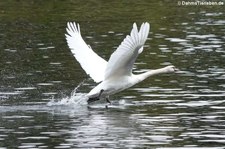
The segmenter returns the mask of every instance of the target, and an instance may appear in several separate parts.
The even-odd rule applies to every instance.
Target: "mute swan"
[[[101,98],[105,98],[107,102],[111,103],[108,98],[110,94],[111,95],[117,93],[130,87],[136,84],[153,75],[164,73],[172,73],[177,71],[178,69],[171,65],[166,67],[154,70],[150,70],[144,73],[135,75],[132,72],[133,65],[137,57],[143,50],[144,43],[146,42],[149,32],[150,27],[149,23],[142,23],[139,32],[135,22],[129,36],[128,34],[121,44],[111,56],[108,62],[99,56],[92,50],[90,46],[86,44],[81,35],[79,24],[72,22],[68,22],[66,30],[67,30],[67,34],[65,34],[68,46],[76,59],[84,70],[96,83],[101,82],[86,95],[88,98],[88,104]]]

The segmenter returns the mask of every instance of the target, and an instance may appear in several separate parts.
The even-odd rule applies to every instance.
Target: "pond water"
[[[46,1],[22,0],[0,1],[0,149],[9,148],[155,148],[160,149],[177,148],[181,149],[200,148],[216,149],[225,148],[225,37],[225,12],[224,5],[213,6],[203,5],[178,5],[178,1],[157,0],[117,1],[106,2],[101,0],[84,1],[80,0],[72,1]],[[148,69],[155,69],[172,64],[181,70],[178,74],[165,74],[152,77],[137,85],[110,98],[113,103],[106,108],[104,100],[87,107],[82,97],[91,90],[96,84],[88,77],[74,58],[67,46],[65,38],[66,26],[67,21],[77,21],[80,25],[83,38],[100,55],[107,60],[131,29],[134,21],[139,25],[143,22],[149,22],[151,26],[150,34],[143,52],[138,58],[135,64],[134,73],[140,73]]]

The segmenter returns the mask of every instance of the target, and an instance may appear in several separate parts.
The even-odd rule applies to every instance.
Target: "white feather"
[[[67,28],[67,32],[66,37],[68,45],[75,57],[87,74],[91,76],[95,82],[103,81],[99,84],[88,93],[87,96],[89,98],[88,103],[97,100],[95,99],[103,98],[121,91],[134,85],[142,81],[148,77],[156,74],[174,72],[178,70],[173,66],[168,66],[160,69],[152,70],[146,72],[141,74],[136,75],[132,74],[133,65],[138,55],[138,54],[142,53],[144,45],[147,39],[149,32],[150,27],[149,23],[143,23],[141,26],[139,32],[135,22],[129,36],[128,34],[121,44],[117,49],[111,56],[108,63],[103,59],[96,54],[84,41],[81,36],[80,31],[79,24],[73,23],[68,23]]]
[[[92,50],[90,46],[86,44],[81,36],[79,24],[68,22],[67,25],[67,34],[65,34],[67,42],[68,45],[70,49],[74,56],[80,64],[81,66],[84,70],[95,82],[99,82],[103,80],[104,79],[104,75],[107,63],[104,59],[99,56]]]
[[[143,46],[147,38],[149,31],[150,26],[149,23],[144,23],[142,24],[139,32],[138,31],[136,23],[133,24],[133,28],[131,31],[130,35],[126,36],[126,37],[121,44],[117,49],[111,56],[108,62],[108,63],[105,74],[105,80],[116,75],[126,75],[130,76],[132,73],[132,71],[133,65],[139,53],[140,54],[143,50]]]

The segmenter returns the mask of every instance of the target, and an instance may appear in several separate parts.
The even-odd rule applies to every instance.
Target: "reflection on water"
[[[4,1],[0,2],[0,77],[0,148],[130,148],[188,149],[193,148],[221,149],[225,147],[225,80],[225,61],[224,8],[219,6],[178,7],[176,3],[164,1],[146,2],[141,0],[129,4],[125,2],[118,3],[113,1],[106,3],[99,1],[82,2],[74,1],[28,1]],[[144,21],[151,22],[151,30],[149,38],[146,43],[145,49],[136,62],[134,72],[141,73],[148,69],[153,69],[172,64],[181,69],[179,73],[171,75],[166,74],[150,78],[128,90],[111,97],[112,105],[105,107],[107,103],[103,100],[91,105],[87,105],[85,96],[96,84],[85,75],[79,64],[75,61],[68,48],[64,37],[66,21],[78,21],[81,26],[82,35],[87,43],[100,55],[107,60],[111,54],[117,47],[125,36],[129,32],[133,22],[140,24]]]
[[[225,101],[220,98],[213,100],[210,98],[198,99],[194,101],[186,101],[179,98],[174,100],[173,97],[162,97],[161,100],[155,99],[140,101],[133,99],[127,99],[122,103],[112,105],[107,109],[101,104],[90,106],[76,104],[64,105],[35,105],[13,106],[1,106],[1,122],[0,133],[1,131],[0,139],[6,142],[6,145],[11,146],[7,140],[12,137],[16,137],[20,148],[45,147],[67,148],[80,147],[84,148],[95,147],[122,148],[151,147],[164,146],[190,145],[197,148],[196,144],[203,144],[207,146],[223,146],[224,141],[224,117]],[[51,144],[48,143],[50,140]]]

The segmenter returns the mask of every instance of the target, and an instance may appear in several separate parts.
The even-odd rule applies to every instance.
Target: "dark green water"
[[[180,148],[184,149],[195,148],[225,148],[225,32],[225,12],[224,5],[220,6],[190,6],[178,5],[178,1],[158,0],[113,1],[93,0],[89,1],[77,0],[51,0],[47,1],[43,0],[36,1],[30,0],[10,0],[0,2],[0,149],[9,148],[162,148]],[[134,21],[139,25],[143,22],[149,22],[151,26],[151,31],[144,50],[135,63],[135,73],[143,72],[147,69],[154,69],[173,64],[182,71],[177,74],[166,74],[152,77],[133,87],[112,97],[113,104],[106,110],[104,101],[88,107],[74,103],[77,98],[87,93],[96,85],[84,72],[69,50],[64,36],[67,21],[77,21],[80,25],[83,38],[101,56],[107,60],[131,29]],[[70,97],[71,92],[84,80],[85,80],[77,90],[76,96]]]

